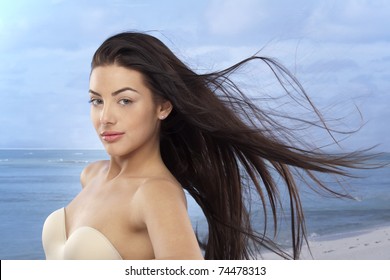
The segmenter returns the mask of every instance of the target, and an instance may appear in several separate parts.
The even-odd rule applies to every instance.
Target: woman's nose
[[[100,121],[102,125],[114,124],[115,122],[115,112],[113,112],[113,108],[107,104],[106,103],[101,111],[100,117]]]

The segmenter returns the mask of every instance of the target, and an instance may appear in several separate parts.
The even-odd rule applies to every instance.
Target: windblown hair
[[[173,111],[161,124],[160,148],[162,157],[167,167],[199,205],[203,211],[208,223],[208,236],[204,243],[205,259],[245,259],[258,258],[260,249],[265,248],[274,252],[285,258],[299,258],[302,245],[307,242],[304,216],[298,183],[305,180],[313,189],[337,196],[348,196],[348,194],[334,190],[323,183],[317,175],[324,173],[339,176],[349,176],[349,168],[359,168],[368,157],[362,152],[331,154],[324,152],[319,148],[301,145],[304,141],[277,118],[264,110],[243,92],[231,78],[232,73],[248,63],[258,61],[265,64],[278,81],[282,89],[292,95],[290,88],[304,99],[320,122],[304,122],[310,125],[322,127],[327,133],[331,133],[320,113],[313,104],[296,78],[278,62],[270,58],[254,55],[224,70],[205,74],[197,74],[183,63],[173,52],[158,39],[148,34],[133,32],[126,32],[109,37],[98,49],[93,57],[92,68],[113,64],[139,71],[143,74],[146,85],[150,88],[157,100],[169,100],[173,106]],[[278,245],[272,236],[276,235],[280,209],[284,208],[280,195],[282,187],[286,187],[289,200],[287,207],[290,212],[291,240],[292,254]],[[252,201],[260,201],[262,217],[253,218]],[[273,234],[269,237],[268,223],[270,210],[273,223]],[[259,224],[263,225],[262,230],[256,230]]]

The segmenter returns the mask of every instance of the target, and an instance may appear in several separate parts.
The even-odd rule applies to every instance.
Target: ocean
[[[71,200],[81,189],[79,181],[80,173],[85,166],[94,161],[108,158],[104,151],[90,150],[0,150],[0,260],[22,260],[45,259],[41,241],[42,226],[46,218],[51,212],[68,204]],[[348,182],[351,186],[351,194],[357,199],[351,200],[325,198],[310,191],[306,188],[302,196],[308,234],[312,238],[324,237],[325,238],[365,230],[390,224],[390,166],[384,168],[360,171],[356,174],[362,178],[352,179]],[[189,213],[193,224],[200,236],[205,235],[207,231],[207,226],[201,211],[193,200],[189,198]],[[282,224],[279,236],[281,243],[287,242],[288,230]],[[390,154],[386,154],[381,160],[390,162]]]

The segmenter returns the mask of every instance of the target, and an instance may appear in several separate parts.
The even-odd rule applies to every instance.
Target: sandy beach
[[[306,245],[302,250],[301,259],[306,260],[386,260],[390,260],[390,226],[348,234],[338,237],[336,235],[309,240],[310,247],[312,255],[312,257]],[[263,259],[280,259],[276,255],[267,253],[262,256]]]

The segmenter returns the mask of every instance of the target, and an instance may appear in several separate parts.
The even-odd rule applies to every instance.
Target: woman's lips
[[[114,142],[120,139],[124,134],[124,132],[107,131],[102,133],[101,134],[102,139],[106,142]]]

